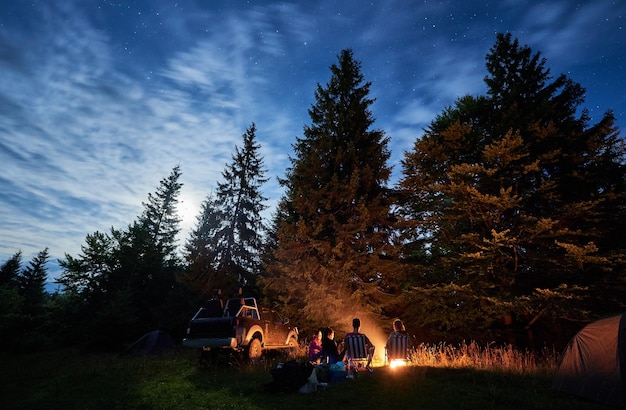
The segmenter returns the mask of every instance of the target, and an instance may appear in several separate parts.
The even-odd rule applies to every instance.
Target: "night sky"
[[[177,164],[182,167],[180,209],[184,229],[178,241],[183,244],[199,212],[200,203],[215,187],[248,125],[255,122],[269,181],[264,188],[269,216],[282,193],[275,178],[284,176],[296,137],[302,135],[317,84],[326,85],[341,49],[351,48],[372,88],[374,126],[389,135],[394,184],[400,174],[400,159],[435,116],[461,96],[484,94],[485,59],[499,32],[508,33],[544,56],[554,78],[562,72],[588,90],[584,104],[595,123],[609,109],[613,110],[622,131],[626,123],[626,1],[517,1],[347,1],[177,1],[3,0],[0,5],[0,264],[21,249],[25,264],[35,254],[49,246],[52,278],[59,273],[55,261],[66,253],[77,256],[88,233],[126,227],[142,213],[142,204]]]

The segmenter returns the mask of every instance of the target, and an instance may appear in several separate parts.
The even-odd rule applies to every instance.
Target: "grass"
[[[331,384],[325,389],[309,394],[274,394],[266,392],[264,386],[273,380],[268,370],[277,363],[289,359],[273,353],[260,365],[228,365],[205,367],[199,365],[195,351],[183,350],[160,356],[128,357],[110,354],[89,354],[68,350],[13,356],[5,354],[0,356],[0,407],[5,410],[18,409],[273,409],[376,409],[383,408],[406,409],[599,409],[605,407],[577,398],[559,394],[551,390],[551,376],[556,356],[543,355],[539,358],[529,352],[519,352],[512,348],[481,347],[471,343],[458,346],[444,345],[420,346],[413,355],[414,366],[392,370],[386,367],[377,367],[372,375],[359,373],[357,379]]]
[[[449,368],[469,368],[497,372],[550,376],[556,368],[559,353],[553,350],[545,349],[540,352],[522,351],[510,345],[498,347],[488,346],[483,347],[474,342],[466,343],[464,342],[456,346],[443,343],[432,345],[421,344],[410,355],[413,365]]]

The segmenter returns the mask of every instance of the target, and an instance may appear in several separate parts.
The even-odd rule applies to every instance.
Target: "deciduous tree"
[[[426,302],[440,301],[432,309],[421,306],[416,314],[423,322],[439,328],[489,328],[501,322],[503,317],[517,317],[519,326],[529,326],[542,314],[582,319],[603,298],[608,309],[620,309],[619,296],[601,289],[605,280],[616,281],[622,273],[623,240],[616,240],[616,230],[624,228],[624,145],[618,134],[611,111],[607,112],[596,125],[589,126],[589,117],[585,110],[577,113],[584,96],[582,87],[562,75],[553,80],[543,58],[507,35],[498,35],[496,43],[487,57],[487,96],[462,98],[436,118],[405,155],[400,186],[404,194],[403,210],[412,223],[405,231],[407,244],[404,253],[414,266],[412,298]]]

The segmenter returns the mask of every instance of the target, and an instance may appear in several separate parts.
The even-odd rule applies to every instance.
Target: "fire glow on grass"
[[[400,367],[405,367],[408,365],[408,361],[403,359],[393,359],[390,363],[389,365],[391,369],[397,368]]]

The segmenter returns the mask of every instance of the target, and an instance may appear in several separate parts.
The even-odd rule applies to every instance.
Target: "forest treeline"
[[[331,69],[330,81],[315,88],[315,102],[309,110],[310,122],[292,145],[289,168],[279,180],[284,192],[269,221],[260,217],[267,208],[262,185],[268,181],[254,122],[247,128],[216,186],[203,202],[196,225],[181,247],[176,240],[181,224],[177,212],[181,167],[177,165],[143,204],[143,213],[126,227],[88,234],[79,254],[60,259],[62,292],[46,293],[48,250],[43,250],[24,268],[20,250],[0,267],[0,344],[3,349],[28,349],[72,345],[118,349],[150,330],[161,329],[181,338],[191,314],[218,288],[226,295],[237,287],[278,308],[305,333],[324,324],[347,330],[352,317],[360,316],[387,326],[397,316],[423,341],[520,341],[520,335],[540,335],[542,342],[562,343],[569,330],[596,318],[625,310],[626,150],[611,110],[594,122],[583,107],[585,88],[563,75],[552,76],[545,59],[507,34],[499,34],[486,57],[486,95],[464,95],[434,118],[400,162],[401,178],[390,185],[389,137],[374,125],[370,86],[351,50],[342,50]]]

